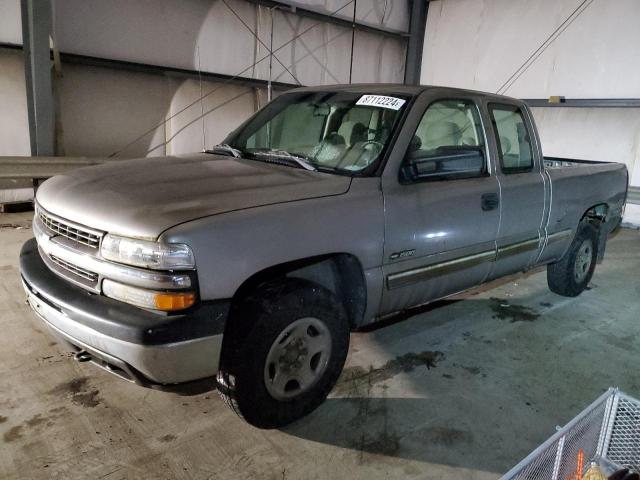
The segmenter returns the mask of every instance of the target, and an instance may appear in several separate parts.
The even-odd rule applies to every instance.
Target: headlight
[[[165,311],[173,311],[182,310],[190,307],[195,304],[196,296],[194,292],[166,292],[154,291],[126,285],[106,279],[105,279],[102,286],[104,295],[134,305],[146,308]]]
[[[102,239],[101,254],[104,258],[115,262],[158,270],[170,270],[191,269],[195,268],[195,262],[192,250],[185,244],[168,244],[157,242],[126,238],[108,234]]]

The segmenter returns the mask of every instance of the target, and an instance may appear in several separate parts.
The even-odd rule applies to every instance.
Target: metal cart
[[[597,461],[607,475],[619,468],[628,467],[640,472],[640,402],[615,388],[610,389],[539,447],[506,474],[500,480],[575,480],[582,461],[586,469],[590,461]]]

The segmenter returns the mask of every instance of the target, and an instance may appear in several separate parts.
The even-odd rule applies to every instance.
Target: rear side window
[[[512,105],[490,104],[489,108],[492,122],[498,145],[498,149],[499,157],[503,173],[519,173],[532,170],[533,166],[533,153],[529,131],[526,126],[522,112],[520,108]]]

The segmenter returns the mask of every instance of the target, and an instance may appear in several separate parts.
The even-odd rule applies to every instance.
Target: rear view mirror
[[[406,181],[428,180],[455,179],[478,177],[484,174],[485,168],[484,154],[480,147],[467,147],[440,147],[434,151],[416,150],[408,154],[403,166],[402,173]]]
[[[317,106],[316,104],[313,113],[314,117],[324,117],[328,116],[331,112],[330,106],[326,104],[318,104]]]

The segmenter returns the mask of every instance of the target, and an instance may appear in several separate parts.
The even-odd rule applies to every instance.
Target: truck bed
[[[628,174],[625,164],[621,163],[560,158],[554,157],[544,157],[545,171],[551,183],[551,201],[548,225],[552,231],[568,228],[574,229],[579,221],[587,210],[597,205],[606,204],[609,210],[608,216],[617,217],[621,216],[627,192],[628,180]]]
[[[594,160],[574,159],[558,157],[550,157],[544,156],[544,165],[546,169],[568,167],[579,167],[593,165],[615,163],[615,162],[598,161]]]

